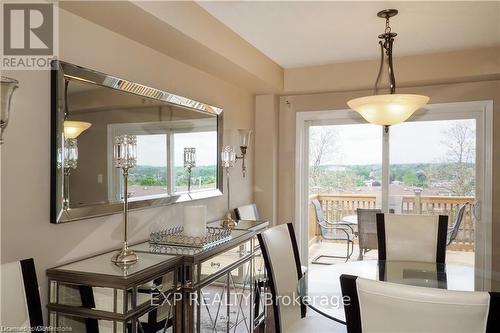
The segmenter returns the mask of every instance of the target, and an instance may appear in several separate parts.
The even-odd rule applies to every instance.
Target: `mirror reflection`
[[[222,125],[222,109],[186,98],[63,62],[57,62],[52,74],[52,153],[51,222],[58,223],[122,212],[126,191],[130,209],[137,209],[211,197],[221,195],[221,172],[219,165]],[[127,138],[125,145],[115,145],[121,139]]]
[[[75,136],[66,136],[67,161],[66,170],[69,193],[67,206],[71,208],[97,204],[121,202],[123,183],[120,169],[115,167],[112,154],[114,138],[120,135],[135,135],[137,139],[137,165],[129,170],[128,191],[130,201],[161,196],[184,193],[188,191],[197,191],[217,188],[217,118],[211,115],[197,112],[190,112],[182,108],[146,98],[75,80],[69,80],[67,86],[67,103],[65,131],[69,125],[73,133],[76,126],[86,127]],[[193,167],[184,166],[184,152],[187,147],[195,150],[195,158]],[[77,143],[77,156],[71,152]]]

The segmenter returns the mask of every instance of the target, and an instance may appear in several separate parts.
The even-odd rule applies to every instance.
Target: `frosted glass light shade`
[[[370,123],[381,125],[393,125],[404,121],[410,117],[413,113],[429,102],[429,97],[421,95],[407,94],[388,94],[386,95],[379,95],[367,96],[350,100],[347,103],[350,108],[356,111],[366,120]]]
[[[251,133],[252,135],[252,130],[244,129],[238,129],[239,134],[240,138],[240,147],[248,147],[250,143]]]
[[[65,139],[75,139],[84,131],[91,127],[91,123],[78,121],[64,121],[64,131]]]

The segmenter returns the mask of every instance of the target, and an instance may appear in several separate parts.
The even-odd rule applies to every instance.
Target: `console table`
[[[139,262],[125,270],[113,264],[110,260],[113,251],[46,270],[49,284],[49,301],[47,306],[50,326],[72,327],[73,332],[101,333],[194,332],[252,332],[264,323],[266,314],[260,293],[265,285],[264,265],[256,235],[268,226],[268,221],[240,221],[232,232],[230,240],[206,250],[176,246],[165,246],[151,245],[147,241],[130,247],[139,255]],[[215,221],[208,226],[220,228],[220,221]]]

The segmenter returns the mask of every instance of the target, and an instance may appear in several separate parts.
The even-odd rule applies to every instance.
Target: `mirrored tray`
[[[150,245],[181,246],[202,249],[206,249],[225,242],[231,239],[231,229],[226,229],[207,227],[206,235],[202,237],[198,237],[188,236],[183,233],[184,228],[181,226],[173,226],[165,229],[153,232],[150,235]]]

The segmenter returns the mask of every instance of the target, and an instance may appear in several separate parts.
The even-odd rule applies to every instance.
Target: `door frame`
[[[476,193],[481,198],[480,209],[480,222],[475,225],[475,245],[482,244],[482,248],[475,247],[475,261],[476,273],[475,282],[478,290],[487,290],[491,287],[492,265],[492,180],[493,158],[493,100],[484,100],[480,101],[430,104],[415,113],[408,121],[426,121],[450,119],[476,119],[476,177],[479,181],[476,185]],[[295,171],[295,228],[297,235],[300,255],[303,263],[308,263],[308,214],[309,196],[308,192],[309,184],[308,174],[309,156],[309,126],[314,125],[333,125],[367,123],[357,113],[349,109],[316,111],[304,111],[296,113]],[[485,272],[481,275],[477,272]]]

